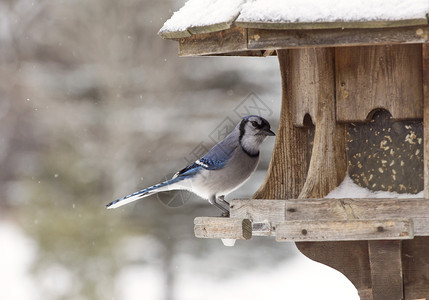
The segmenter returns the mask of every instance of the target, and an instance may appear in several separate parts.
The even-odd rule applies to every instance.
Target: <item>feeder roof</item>
[[[227,29],[234,25],[245,28],[280,29],[316,29],[339,28],[374,28],[411,26],[428,24],[429,0],[189,0],[181,9],[174,13],[172,17],[164,24],[159,33],[161,37],[173,39],[188,37],[195,34],[216,32]]]

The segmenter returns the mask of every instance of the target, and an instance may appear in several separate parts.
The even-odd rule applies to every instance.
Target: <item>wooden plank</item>
[[[240,51],[221,53],[215,53],[203,55],[202,56],[232,56],[251,57],[266,57],[265,54],[268,50],[267,51],[263,50],[249,50],[247,51]],[[274,56],[276,55],[274,51],[273,57]]]
[[[282,49],[312,47],[329,47],[352,46],[396,44],[411,43],[423,43],[428,41],[429,37],[429,28],[426,24],[425,26],[416,26],[393,28],[361,29],[331,29],[309,30],[282,30],[248,29],[248,49]]]
[[[412,240],[403,241],[402,246],[402,256],[404,279],[405,299],[418,299],[425,298],[429,299],[429,237],[416,237]]]
[[[176,31],[159,31],[158,34],[161,38],[166,39],[178,39],[191,36],[191,34],[188,30],[184,29],[186,30]]]
[[[414,237],[412,220],[408,219],[393,219],[389,220],[356,220],[334,221],[284,221],[276,226],[276,241],[293,241],[297,242],[316,241],[346,241],[369,240],[388,240],[411,239]]]
[[[305,48],[303,49],[293,49],[289,50],[290,55],[292,58],[290,60],[290,69],[292,70],[293,74],[290,79],[290,85],[293,114],[293,122],[294,126],[303,127],[304,125],[304,118],[308,113],[314,125],[317,122],[318,94],[317,90],[319,85],[319,73],[315,71],[314,67],[317,63],[316,58],[316,48]]]
[[[310,199],[272,200],[232,200],[231,205],[231,217],[240,218],[248,218],[255,222],[261,222],[266,221],[270,222],[272,227],[283,221],[349,220],[393,219],[400,218],[409,218],[413,219],[414,225],[414,234],[417,236],[429,236],[429,199],[407,198],[409,199],[373,199],[369,198],[359,199],[349,199]],[[270,235],[276,234],[271,231]]]
[[[291,29],[302,29],[306,30],[325,29],[334,29],[367,28],[403,27],[427,25],[429,21],[425,18],[419,18],[417,19],[395,20],[385,20],[363,21],[346,21],[324,22],[256,22],[236,21],[235,25],[240,27],[247,28],[272,29],[284,30]]]
[[[189,37],[181,38],[179,41],[179,56],[207,55],[237,52],[248,50],[247,47],[247,29],[236,27],[232,27],[229,29],[212,33],[196,34]]]
[[[252,235],[255,236],[270,236],[273,231],[273,229],[271,225],[271,222],[267,221],[262,221],[264,222],[252,222]]]
[[[399,300],[403,299],[403,283],[402,272],[401,249],[401,241],[398,240],[394,241],[369,241],[369,256],[371,268],[372,293],[374,300]]]
[[[264,183],[260,188],[253,196],[254,198],[265,199],[281,199],[296,198],[299,194],[304,184],[308,165],[307,159],[308,155],[308,143],[309,130],[306,128],[298,128],[293,125],[293,117],[292,104],[294,100],[291,94],[291,79],[294,75],[290,65],[291,58],[290,53],[286,50],[278,50],[277,54],[279,61],[282,80],[282,106],[280,116],[279,126],[272,156]]]
[[[423,107],[424,111],[423,114],[424,136],[424,194],[425,198],[429,198],[429,43],[424,43],[426,44],[422,44],[422,85],[423,103]]]
[[[373,300],[372,293],[372,288],[368,288],[366,289],[362,289],[358,290],[358,292],[360,300]]]
[[[365,121],[374,109],[383,108],[390,112],[394,119],[421,119],[423,110],[422,103],[421,45],[417,44],[399,45],[360,47],[341,47],[335,49],[337,116],[338,122],[346,122]]]
[[[286,200],[282,200],[242,199],[235,199],[230,202],[230,212],[231,218],[251,219],[253,223],[254,222],[262,222],[268,219],[270,222],[277,223],[285,221],[286,208],[287,202]]]
[[[198,217],[194,219],[194,232],[196,237],[201,238],[231,239],[244,239],[246,240],[252,238],[252,222],[248,219],[230,218],[220,217]]]
[[[311,104],[316,111],[316,115],[314,116],[315,132],[312,152],[305,183],[298,197],[302,199],[305,198],[324,196],[339,185],[343,180],[346,173],[345,128],[344,125],[336,124],[335,115],[335,92],[334,59],[334,49],[330,48],[314,48],[309,50],[301,49],[296,49],[290,52],[304,52],[312,66],[309,73],[314,85],[313,89],[309,89],[308,92],[313,101]],[[298,95],[294,99],[294,103],[302,102],[302,98]]]

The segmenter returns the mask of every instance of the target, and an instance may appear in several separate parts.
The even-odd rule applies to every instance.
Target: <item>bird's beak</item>
[[[263,128],[262,133],[268,136],[275,136],[275,133],[269,129],[264,129]]]

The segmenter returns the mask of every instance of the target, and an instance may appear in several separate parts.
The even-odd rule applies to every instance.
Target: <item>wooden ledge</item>
[[[414,226],[414,236],[429,236],[429,199],[421,199],[415,198],[399,199],[395,198],[387,199],[373,199],[369,198],[357,199],[350,198],[344,199],[325,199],[302,199],[280,200],[258,200],[254,199],[246,200],[232,200],[231,205],[231,217],[252,220],[254,229],[252,235],[269,236],[276,235],[277,228],[280,223],[292,221],[296,222],[301,221],[313,222],[326,221],[376,220],[385,220],[412,219]],[[255,223],[265,223],[262,231],[256,231]],[[266,228],[271,228],[270,232]]]
[[[196,237],[201,238],[228,239],[242,239],[247,240],[252,237],[252,222],[248,219],[232,218],[220,217],[198,217],[194,219],[194,232]]]
[[[347,241],[370,240],[395,240],[412,239],[416,236],[429,236],[429,199],[373,199],[369,198],[359,199],[304,199],[282,200],[231,200],[231,218],[219,217],[198,217],[194,220],[196,237],[201,238],[230,239],[249,239],[253,236],[276,236],[276,241]]]
[[[354,220],[332,221],[285,221],[276,226],[276,241],[291,241],[295,242],[324,241],[345,241],[368,240],[395,240],[410,239],[414,238],[413,227],[413,222],[409,219],[394,219],[390,220]]]
[[[328,220],[312,221],[283,221],[272,227],[268,222],[259,222],[253,223],[248,219],[217,217],[197,217],[194,221],[195,226],[194,231],[196,237],[200,238],[229,239],[227,240],[245,239],[249,239],[254,235],[269,235],[275,231],[276,241],[310,242],[325,241],[346,241],[369,240],[393,240],[414,239],[414,234],[413,221],[409,219],[367,220],[350,220],[332,221]]]

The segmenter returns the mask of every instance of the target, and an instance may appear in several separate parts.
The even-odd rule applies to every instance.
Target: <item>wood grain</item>
[[[403,241],[402,246],[402,255],[404,279],[405,299],[420,299],[424,298],[429,299],[429,237],[415,237],[413,240]]]
[[[423,106],[424,110],[423,115],[424,139],[423,138],[424,144],[424,194],[425,198],[429,198],[429,43],[424,43],[426,44],[422,44],[422,86]]]
[[[210,33],[206,33],[196,34],[189,37],[184,37],[179,40],[179,56],[209,55],[215,54],[239,52],[248,50],[247,47],[247,29],[232,26],[231,28],[221,31]]]
[[[255,222],[269,221],[274,229],[281,221],[307,221],[330,220],[365,220],[409,218],[413,219],[414,227],[414,234],[417,236],[429,236],[429,199],[420,199],[416,198],[406,199],[377,199],[366,198],[358,199],[348,198],[346,199],[301,199],[279,200],[232,200],[231,205],[231,216],[238,218],[247,218]],[[270,233],[270,235],[275,235],[275,233]]]
[[[429,299],[429,237],[416,237],[415,239],[403,242],[402,247],[402,255],[404,274],[404,279],[405,299]],[[426,199],[423,201],[428,201],[429,195],[429,43],[422,44],[422,82],[423,104],[424,110],[423,114],[424,136],[424,194]]]
[[[198,217],[194,219],[194,232],[196,237],[201,238],[229,239],[244,239],[246,240],[252,238],[252,224],[250,220],[246,219],[231,218],[219,217]]]
[[[313,89],[306,89],[310,100],[307,105],[313,106],[315,113],[314,117],[315,131],[312,153],[305,183],[298,197],[302,199],[307,198],[324,196],[339,185],[345,177],[347,164],[346,160],[345,141],[345,125],[336,124],[335,116],[334,55],[334,49],[330,48],[314,48],[310,49],[296,49],[291,53],[300,52],[305,52],[293,58],[305,61],[309,63],[307,74],[308,78],[301,78],[305,82],[313,81]],[[296,93],[293,103],[301,103],[305,98],[301,97],[301,93]],[[301,113],[299,117],[304,117]]]
[[[316,241],[346,241],[369,240],[390,240],[411,239],[414,237],[412,220],[408,219],[391,219],[389,220],[356,220],[334,221],[319,220],[313,221],[286,221],[282,222],[276,226],[276,241],[293,241],[297,242]]]
[[[410,45],[400,45],[357,47],[344,47],[335,49],[337,116],[338,122],[347,122],[364,121],[368,119],[368,115],[375,109],[382,108],[390,112],[394,119],[421,119],[423,115],[421,81],[422,83],[421,66],[422,59],[421,45],[416,44]]]
[[[305,48],[303,49],[293,49],[289,50],[291,58],[289,61],[291,73],[293,74],[290,79],[290,93],[292,101],[293,116],[293,125],[299,127],[304,127],[304,118],[308,113],[314,125],[317,121],[318,97],[318,89],[320,84],[327,82],[322,79],[321,83],[318,76],[322,75],[316,70],[317,64],[316,48]],[[331,83],[327,86],[330,87]]]
[[[277,53],[279,61],[282,79],[282,106],[280,116],[279,127],[273,152],[265,180],[260,188],[253,196],[253,198],[266,199],[282,199],[295,198],[299,195],[305,180],[308,165],[307,160],[308,146],[307,148],[308,132],[308,128],[296,128],[293,124],[293,117],[292,104],[294,100],[290,91],[294,88],[290,80],[294,75],[291,69],[290,54],[287,50],[279,50]]]
[[[395,241],[368,241],[369,249],[369,256],[371,268],[372,292],[374,300],[403,300],[403,285],[401,251],[401,241],[397,240]]]
[[[248,49],[283,49],[313,47],[329,47],[352,46],[375,45],[422,43],[428,42],[429,36],[429,28],[426,24],[421,26],[416,26],[392,28],[358,29],[330,29],[308,30],[288,30],[248,29]]]

